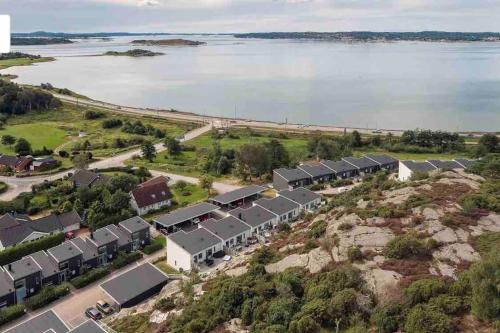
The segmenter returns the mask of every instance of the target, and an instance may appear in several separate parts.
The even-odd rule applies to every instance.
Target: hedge
[[[10,248],[8,248],[0,252],[0,264],[2,266],[20,259],[25,256],[39,251],[48,249],[56,246],[60,244],[64,241],[65,237],[64,233],[58,233],[56,234],[47,236],[37,240],[27,243],[23,243]]]
[[[12,305],[0,310],[0,325],[2,325],[14,320],[24,315],[25,313],[25,308],[22,304],[18,304],[16,305]]]
[[[137,252],[127,254],[123,252],[119,252],[119,253],[116,259],[114,260],[112,265],[114,269],[118,269],[127,266],[127,265],[140,259],[143,257],[143,253]]]
[[[106,268],[102,267],[104,268],[99,268],[93,269],[89,271],[84,274],[73,279],[72,279],[70,283],[76,288],[79,289],[84,287],[98,280],[107,275],[111,272],[109,268]]]
[[[31,310],[35,310],[45,306],[58,299],[70,293],[70,283],[63,283],[57,286],[51,286],[43,287],[41,291],[37,294],[29,298],[25,303],[27,308]]]
[[[162,243],[158,241],[155,241],[151,243],[151,244],[144,247],[143,252],[148,255],[160,250],[164,247]]]

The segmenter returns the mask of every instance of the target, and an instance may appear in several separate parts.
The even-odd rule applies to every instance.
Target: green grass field
[[[50,149],[53,149],[66,142],[67,132],[59,128],[50,122],[42,122],[40,123],[22,124],[9,126],[8,124],[4,129],[0,129],[0,136],[11,135],[17,138],[24,138],[30,142],[33,150],[40,149],[45,146]],[[0,153],[7,154],[14,154],[13,146],[0,145]]]
[[[52,61],[55,59],[53,58],[47,57],[44,57],[36,59],[28,58],[18,58],[14,59],[0,60],[0,70],[15,66],[23,66],[30,65],[36,63],[43,62]]]

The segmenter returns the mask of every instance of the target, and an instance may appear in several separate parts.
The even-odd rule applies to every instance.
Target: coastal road
[[[33,185],[40,184],[46,181],[52,181],[61,178],[74,171],[73,169],[51,175],[43,176],[37,176],[20,178],[14,177],[0,176],[0,181],[7,183],[10,189],[0,195],[0,201],[9,201],[13,199],[23,192],[30,192]],[[116,167],[125,166],[124,162],[133,156],[142,154],[139,148],[130,151],[97,161],[89,165],[89,169]],[[151,173],[156,176],[161,175],[169,177],[172,183],[178,180],[183,180],[190,183],[198,184],[198,178],[184,176],[170,173],[155,171]],[[212,126],[210,123],[204,126],[186,133],[181,141],[187,141],[197,137],[211,130]],[[239,186],[222,183],[218,182],[214,182],[213,187],[220,193],[224,193],[239,188]],[[161,143],[155,145],[157,152],[165,151],[165,147]]]

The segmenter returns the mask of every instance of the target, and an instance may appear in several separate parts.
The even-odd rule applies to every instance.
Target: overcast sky
[[[38,30],[72,32],[122,31],[135,32],[250,32],[273,31],[348,31],[353,30],[398,31],[441,30],[452,31],[500,31],[500,0],[0,0],[0,14],[11,14],[13,32],[26,32]]]

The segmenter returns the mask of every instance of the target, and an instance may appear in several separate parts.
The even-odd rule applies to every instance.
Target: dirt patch
[[[431,202],[440,206],[447,206],[452,204],[454,205],[462,195],[472,192],[471,187],[465,184],[454,184],[434,183],[432,185],[432,189],[428,190],[424,189],[420,190],[420,193],[426,196],[431,199]]]
[[[429,261],[420,259],[400,259],[402,260],[394,259],[389,259],[378,265],[381,269],[394,271],[406,277],[412,276],[420,278],[430,275],[429,269],[430,265]]]

